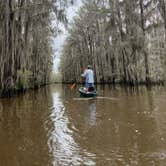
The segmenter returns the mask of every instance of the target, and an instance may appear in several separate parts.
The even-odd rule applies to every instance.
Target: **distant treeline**
[[[47,83],[49,80],[50,73],[52,69],[53,52],[52,45],[52,36],[57,35],[58,31],[57,26],[55,26],[57,21],[66,21],[65,13],[65,9],[69,0],[56,0],[58,1],[50,0],[0,0],[0,96],[9,94],[14,91],[20,90],[24,90],[28,88],[38,87],[39,86]]]
[[[90,0],[85,0],[83,6],[69,29],[69,36],[66,40],[63,50],[61,61],[61,69],[63,82],[70,82],[72,81],[81,82],[81,78],[80,75],[84,68],[89,64],[93,65],[95,73],[95,81],[101,83],[125,83],[134,85],[142,83],[150,84],[153,83],[165,83],[166,79],[166,0]]]

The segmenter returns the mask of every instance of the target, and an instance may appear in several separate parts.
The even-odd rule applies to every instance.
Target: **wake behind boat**
[[[88,90],[84,87],[80,87],[79,90],[81,96],[84,97],[93,97],[97,96],[97,91],[95,89],[92,91],[86,91]]]

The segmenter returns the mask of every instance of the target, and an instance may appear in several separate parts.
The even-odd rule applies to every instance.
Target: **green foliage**
[[[52,69],[53,59],[53,40],[54,34],[57,35],[58,29],[58,22],[62,22],[65,24],[67,23],[66,16],[66,8],[74,2],[70,0],[42,0],[44,1],[38,0],[7,0],[0,0],[0,65],[0,84],[1,90],[10,91],[14,88],[18,90],[21,89],[26,89],[32,87],[39,87],[40,85],[44,85],[48,83],[50,75]],[[54,24],[52,23],[53,19],[57,22]]]
[[[116,83],[116,81],[125,83],[129,83],[134,85],[143,82],[148,84],[152,80],[158,81],[166,79],[165,75],[166,67],[161,65],[161,59],[163,59],[161,52],[164,52],[164,45],[160,49],[160,53],[156,47],[158,43],[164,42],[166,38],[163,34],[166,33],[166,28],[161,35],[161,33],[164,23],[162,16],[152,21],[152,17],[161,15],[156,1],[150,0],[151,1],[141,0],[128,0],[124,1],[114,0],[84,0],[84,4],[74,22],[69,30],[69,35],[64,46],[61,58],[61,69],[63,82],[67,82],[74,80],[79,82],[82,69],[88,64],[93,65],[95,73],[96,82],[112,82]],[[157,72],[163,73],[158,78]],[[160,29],[156,25],[161,25],[161,21],[162,19],[162,25]],[[156,56],[158,61],[153,62]],[[166,61],[166,57],[163,62],[163,65]],[[149,22],[149,25],[145,24]],[[157,36],[159,32],[160,36]],[[153,44],[155,47],[151,47]]]
[[[16,89],[26,89],[32,87],[32,85],[31,81],[33,77],[32,74],[32,72],[28,70],[23,70],[25,71],[21,70],[19,70],[18,69],[17,74]]]
[[[50,81],[48,82],[53,83],[61,83],[62,81],[62,77],[61,73],[56,73],[52,72],[50,77]]]

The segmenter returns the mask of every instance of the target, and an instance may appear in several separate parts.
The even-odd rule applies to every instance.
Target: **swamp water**
[[[30,90],[24,94],[10,99],[0,99],[0,166],[76,166],[81,165],[90,166],[166,166],[166,87],[157,87],[148,88],[142,86],[135,88],[123,87],[117,86],[113,87],[109,86],[96,86],[100,96],[88,99],[79,97],[78,88],[71,91],[68,85],[50,85],[34,91]]]

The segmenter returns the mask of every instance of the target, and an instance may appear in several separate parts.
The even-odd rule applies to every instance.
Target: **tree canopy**
[[[166,34],[166,17],[165,13],[166,9],[166,0],[93,0],[91,1],[85,0],[83,6],[80,10],[78,15],[70,27],[69,31],[69,35],[66,40],[62,54],[61,69],[63,80],[63,82],[69,82],[73,81],[81,82],[80,75],[82,71],[88,64],[92,64],[95,72],[95,78],[96,82],[123,83],[128,83],[134,85],[142,83],[160,83],[165,82],[166,78],[165,74],[166,66],[166,47],[165,42],[166,36],[162,34]]]
[[[60,22],[67,23],[66,14],[66,7],[73,1],[69,0],[57,0],[59,1],[51,0],[1,0],[0,3],[0,95],[8,93],[15,90],[25,89],[27,88],[39,86],[48,82],[50,73],[52,69],[53,60],[52,37],[58,34],[58,28],[55,23],[53,26],[53,22],[62,21]]]

